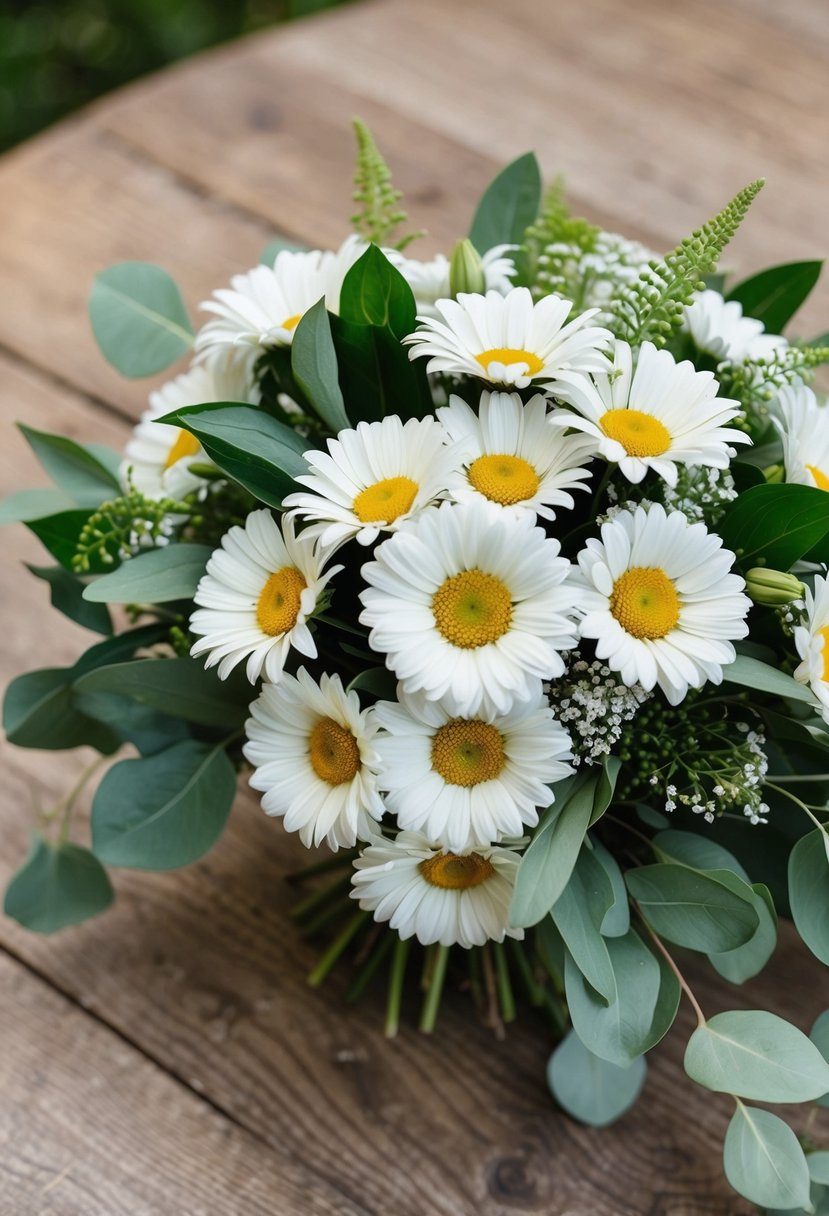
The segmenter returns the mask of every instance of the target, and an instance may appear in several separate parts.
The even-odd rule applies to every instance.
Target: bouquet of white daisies
[[[49,550],[52,604],[103,637],[72,666],[20,675],[5,695],[5,731],[20,747],[95,749],[84,779],[106,766],[93,797],[90,846],[73,842],[72,809],[83,782],[41,818],[32,851],[6,891],[5,912],[33,930],[49,933],[101,911],[113,897],[104,865],[168,870],[198,859],[221,834],[242,772],[269,813],[309,848],[329,850],[301,874],[311,885],[295,918],[324,941],[313,984],[339,963],[351,967],[349,997],[387,977],[387,1032],[396,1032],[406,980],[425,989],[420,1028],[433,1030],[443,989],[460,978],[497,1034],[527,1004],[549,1020],[559,1041],[548,1065],[551,1093],[572,1116],[602,1126],[631,1106],[644,1082],[646,1053],[671,1027],[683,992],[698,1017],[684,1060],[690,1078],[736,1103],[725,1145],[725,1171],[738,1192],[771,1209],[807,1211],[829,1193],[829,1160],[770,1111],[748,1104],[820,1102],[829,1091],[829,1012],[808,1034],[765,1010],[707,1014],[684,973],[689,950],[737,985],[757,974],[775,950],[778,912],[790,918],[819,963],[829,964],[829,582],[829,410],[810,386],[829,346],[780,336],[818,277],[819,262],[777,266],[732,286],[716,266],[762,183],[755,182],[664,258],[569,213],[559,182],[543,193],[536,158],[522,155],[494,180],[450,258],[412,259],[390,171],[359,123],[355,230],[335,253],[275,245],[202,306],[210,318],[195,334],[175,284],[159,266],[126,262],[98,276],[89,308],[102,353],[128,377],[156,373],[193,348],[192,366],[155,392],[123,455],[22,427],[56,488],[11,496],[0,518],[22,520]]]

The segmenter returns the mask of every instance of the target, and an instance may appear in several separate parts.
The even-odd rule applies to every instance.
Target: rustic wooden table
[[[0,472],[4,492],[42,479],[11,420],[120,446],[146,399],[147,383],[124,383],[101,361],[87,328],[84,300],[94,271],[118,259],[148,259],[168,266],[194,306],[233,272],[255,263],[265,242],[277,233],[316,245],[339,242],[350,210],[351,114],[368,120],[393,165],[415,221],[430,230],[423,250],[443,248],[465,231],[473,202],[500,162],[535,147],[547,172],[565,171],[577,208],[664,249],[704,219],[746,181],[765,173],[769,184],[729,257],[738,268],[819,255],[826,248],[828,23],[824,0],[684,0],[586,0],[569,6],[548,0],[376,0],[276,31],[202,57],[127,90],[17,150],[0,163]],[[687,1018],[657,1051],[642,1103],[622,1124],[599,1134],[556,1115],[543,1083],[548,1033],[529,1017],[500,1044],[475,1022],[463,995],[450,995],[433,1039],[406,1028],[395,1043],[383,1040],[380,993],[355,1011],[342,1007],[340,980],[315,993],[303,981],[313,953],[289,926],[284,876],[298,852],[249,795],[241,793],[227,835],[203,863],[179,874],[116,874],[118,902],[107,917],[48,940],[0,922],[0,1210],[10,1216],[496,1216],[522,1212],[566,1216],[692,1216],[745,1212],[722,1180],[718,1146],[730,1105],[683,1082],[680,1065]],[[47,610],[47,588],[21,570],[18,559],[43,560],[33,537],[20,528],[4,532],[2,682],[26,668],[71,662],[90,637]],[[24,854],[35,806],[55,799],[85,762],[83,757],[5,749],[0,809],[0,881]],[[748,1007],[767,1002],[805,1027],[829,999],[803,953],[786,944],[765,976],[735,998]],[[803,333],[826,327],[829,288],[822,286],[802,318]],[[711,1011],[735,1001],[713,975],[702,984]]]

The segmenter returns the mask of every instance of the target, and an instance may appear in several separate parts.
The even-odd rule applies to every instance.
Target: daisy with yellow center
[[[191,465],[210,462],[197,439],[184,429],[155,421],[167,414],[190,405],[224,401],[257,402],[259,393],[247,367],[222,357],[195,365],[149,396],[149,407],[142,416],[127,444],[120,474],[125,491],[131,485],[147,498],[156,499],[167,497],[180,498],[204,485],[204,479],[191,472]]]
[[[549,423],[547,399],[539,393],[524,404],[518,394],[484,392],[481,396],[477,415],[463,399],[452,395],[447,407],[439,408],[436,413],[450,440],[458,444],[464,471],[449,488],[449,497],[458,503],[474,498],[483,498],[515,513],[529,512],[550,520],[555,518],[555,507],[571,508],[575,505],[570,490],[587,488],[583,483],[590,478],[589,464],[597,446],[590,437],[582,435],[567,436]]]
[[[359,620],[370,627],[370,646],[386,655],[386,666],[396,673],[405,693],[423,692],[431,700],[444,700],[450,713],[470,718],[481,713],[507,713],[516,701],[527,701],[538,695],[538,680],[554,678],[564,670],[560,652],[575,644],[574,614],[579,592],[567,582],[571,564],[560,556],[560,544],[534,525],[530,513],[515,517],[486,501],[459,504],[444,503],[421,514],[377,549],[375,561],[365,564],[362,573],[369,586],[361,593],[364,609]]]
[[[651,468],[671,486],[677,484],[678,464],[726,468],[735,453],[730,445],[751,442],[743,432],[725,425],[736,417],[740,408],[738,401],[717,397],[719,385],[710,372],[697,372],[690,361],[676,362],[667,351],[656,349],[652,343],[643,343],[636,357],[627,342],[615,341],[612,371],[590,377],[565,375],[556,387],[556,396],[577,411],[558,410],[550,418],[556,426],[581,430],[595,441],[599,454],[609,462],[616,463],[629,482],[639,483]]]
[[[425,696],[400,693],[398,702],[380,702],[376,708],[377,719],[384,731],[376,743],[382,762],[379,787],[387,792],[386,803],[401,828],[418,830],[455,852],[508,837],[520,837],[525,826],[534,827],[538,821],[538,809],[554,801],[549,786],[572,773],[569,736],[556,720],[540,692],[537,701],[519,703],[506,714],[459,717]]]
[[[305,847],[317,847],[324,839],[333,850],[353,847],[358,839],[370,839],[373,825],[384,813],[376,776],[380,761],[376,748],[377,725],[372,710],[362,710],[356,692],[346,692],[338,675],[323,675],[318,685],[303,667],[295,677],[284,673],[278,684],[265,684],[251,707],[251,718],[247,721],[244,754],[255,770],[250,779],[251,787],[263,793],[262,806],[268,815],[281,817],[287,831],[297,831]]]
[[[829,580],[824,576],[817,575],[814,580],[814,589],[806,588],[804,622],[794,629],[794,640],[799,655],[802,661],[794,673],[795,678],[805,684],[809,684],[821,704],[821,710],[824,720],[829,724]]]
[[[285,517],[279,527],[268,509],[251,512],[243,527],[233,526],[222,539],[221,548],[213,552],[195,595],[196,608],[190,619],[190,631],[200,636],[191,649],[192,656],[207,655],[205,667],[217,666],[219,678],[224,679],[245,659],[247,678],[254,684],[261,675],[273,682],[280,680],[288,652],[292,647],[311,659],[318,654],[307,622],[326,584],[342,567],[323,569],[331,551],[307,536],[296,536],[293,523]]]
[[[573,303],[553,294],[534,303],[529,289],[519,286],[502,295],[494,290],[482,295],[459,293],[456,300],[441,299],[433,306],[438,316],[418,315],[419,328],[403,341],[411,346],[410,358],[429,357],[427,371],[470,376],[510,388],[523,389],[531,384],[546,385],[556,383],[562,373],[600,372],[608,366],[601,352],[612,340],[608,330],[589,324],[599,310],[590,309],[568,321]]]
[[[691,524],[681,512],[667,513],[660,505],[622,511],[601,527],[601,540],[591,539],[578,558],[589,606],[580,627],[582,637],[596,639],[596,655],[630,687],[638,683],[649,691],[658,684],[671,704],[679,704],[689,689],[723,681],[723,669],[736,658],[733,641],[747,636],[746,617],[750,604],[743,579],[731,572],[735,556],[701,523]]]
[[[829,490],[829,407],[819,401],[814,392],[803,384],[780,389],[772,410],[783,441],[783,457],[786,482],[814,486],[822,490]]]
[[[284,504],[291,514],[311,521],[306,533],[320,537],[324,544],[337,546],[355,537],[363,545],[372,544],[382,531],[392,531],[444,492],[457,470],[456,450],[447,445],[443,429],[434,418],[410,419],[404,424],[396,414],[376,423],[360,422],[355,430],[342,430],[335,439],[328,440],[328,452],[310,451],[304,456],[312,472],[295,479],[309,490],[288,495]]]
[[[484,945],[490,939],[501,943],[506,936],[523,939],[523,930],[509,927],[508,913],[520,860],[519,854],[507,848],[492,846],[452,851],[416,832],[403,830],[392,840],[377,838],[355,862],[351,896],[379,922],[387,922],[404,940],[415,936],[421,944],[459,945],[465,948]]]

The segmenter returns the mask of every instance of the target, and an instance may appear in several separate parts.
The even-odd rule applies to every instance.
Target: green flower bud
[[[803,584],[793,575],[776,570],[757,567],[748,571],[746,578],[746,592],[755,603],[768,606],[781,606],[802,598],[804,594]]]
[[[454,299],[459,292],[484,294],[486,286],[485,276],[481,256],[468,238],[457,242],[451,255],[449,276],[450,294]]]
[[[779,464],[775,464],[770,466],[763,470],[763,474],[767,483],[772,484],[779,484],[783,482],[785,474],[783,466]]]

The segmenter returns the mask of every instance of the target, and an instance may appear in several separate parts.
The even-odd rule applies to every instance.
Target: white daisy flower
[[[520,860],[518,853],[498,846],[458,852],[444,849],[417,832],[401,831],[394,840],[380,840],[366,848],[355,864],[352,895],[364,910],[372,911],[377,922],[388,922],[403,940],[415,936],[421,944],[459,945],[465,948],[484,945],[487,940],[502,942],[506,936],[523,939],[523,930],[509,927],[508,913]]]
[[[525,405],[518,394],[484,392],[481,396],[478,415],[461,397],[451,396],[448,406],[435,411],[450,440],[459,445],[464,466],[463,475],[449,486],[449,496],[459,503],[473,498],[490,500],[515,513],[529,511],[550,520],[555,518],[554,506],[573,508],[574,502],[570,489],[586,489],[583,483],[590,478],[590,470],[585,466],[596,452],[596,443],[586,435],[565,436],[549,422],[546,397],[536,394]]]
[[[591,538],[578,557],[579,567],[594,597],[580,627],[581,636],[596,639],[596,655],[630,687],[638,683],[648,691],[658,684],[671,704],[679,704],[690,688],[700,688],[707,680],[719,685],[723,677],[722,668],[735,660],[734,640],[745,637],[749,630],[745,620],[751,601],[743,594],[744,580],[730,571],[736,556],[722,547],[722,541],[701,523],[690,524],[681,512],[666,513],[661,505],[652,505],[648,510],[621,511],[601,528],[601,541]]]
[[[356,429],[340,431],[336,439],[328,439],[328,453],[312,450],[304,454],[312,472],[295,478],[313,493],[291,493],[283,503],[292,515],[313,521],[307,533],[319,536],[325,545],[339,545],[354,537],[364,546],[374,543],[381,531],[393,531],[414,514],[435,500],[446,489],[458,466],[456,451],[446,445],[444,430],[434,418],[410,419],[404,424],[396,414],[374,423],[360,422]]]
[[[734,363],[757,358],[768,358],[774,351],[789,346],[787,341],[783,336],[765,333],[763,323],[753,318],[743,316],[742,305],[737,301],[726,301],[718,291],[707,289],[698,293],[684,312],[683,329],[690,334],[697,348],[719,360]]]
[[[457,852],[508,837],[521,837],[524,826],[535,827],[538,822],[537,807],[547,807],[554,800],[548,785],[572,774],[569,736],[556,720],[540,689],[537,701],[517,705],[504,715],[482,714],[475,717],[459,717],[425,696],[399,693],[399,702],[380,702],[376,708],[376,718],[386,733],[376,741],[382,764],[379,785],[387,793],[386,804],[401,828],[422,831],[430,838]]]
[[[646,342],[640,347],[634,370],[632,349],[625,341],[615,341],[613,371],[590,377],[563,376],[555,395],[579,412],[557,411],[550,416],[554,425],[579,429],[595,439],[600,454],[610,462],[617,463],[624,476],[633,483],[641,482],[650,467],[672,487],[677,483],[677,464],[726,468],[735,453],[728,445],[752,442],[743,432],[724,426],[740,412],[739,402],[717,396],[718,383],[711,372],[697,372],[690,360],[677,363],[670,353]]]
[[[191,649],[192,656],[207,655],[205,667],[218,666],[218,675],[223,680],[245,658],[247,678],[254,684],[261,674],[274,683],[280,679],[289,650],[293,647],[308,658],[315,658],[318,652],[307,622],[330,578],[344,567],[336,566],[322,571],[331,551],[304,535],[296,537],[293,522],[283,516],[281,529],[267,508],[249,513],[244,526],[233,526],[211,556],[194,598],[197,606],[190,619],[190,630],[201,636]]]
[[[575,627],[570,615],[579,592],[567,581],[571,563],[560,555],[559,541],[547,537],[526,512],[517,519],[488,502],[446,503],[422,513],[378,548],[373,561],[364,565],[362,573],[369,586],[360,595],[365,607],[359,619],[371,628],[370,645],[386,655],[386,666],[395,672],[406,693],[422,691],[431,699],[445,699],[450,712],[467,717],[483,712],[507,713],[516,700],[525,701],[537,695],[538,680],[556,677],[564,670],[560,652],[575,645]]]
[[[805,623],[794,628],[794,640],[799,655],[802,661],[793,674],[796,680],[809,685],[822,705],[822,717],[829,723],[829,579],[819,575],[814,579],[814,592],[807,587],[805,594],[806,604]]]
[[[336,252],[281,250],[272,267],[262,263],[246,273],[232,277],[230,288],[216,291],[211,299],[201,304],[202,309],[215,315],[197,334],[195,344],[196,352],[206,352],[218,347],[253,348],[256,353],[269,347],[290,345],[297,325],[306,311],[324,297],[328,308],[334,312],[338,308],[340,291],[345,274],[365,250],[365,243],[351,235]]]
[[[250,708],[252,717],[246,722],[247,741],[242,751],[255,770],[249,781],[252,788],[263,792],[262,806],[267,814],[282,817],[287,831],[297,831],[305,847],[312,848],[326,840],[331,850],[353,847],[358,839],[371,839],[372,823],[382,817],[384,806],[376,785],[380,758],[375,746],[378,729],[373,710],[362,710],[356,691],[346,692],[338,675],[322,675],[318,685],[303,667],[298,670],[296,678],[284,672],[278,684],[265,684]]]
[[[410,358],[429,357],[427,371],[471,376],[511,388],[527,388],[532,382],[540,385],[555,384],[562,372],[600,372],[608,366],[601,352],[612,338],[608,330],[588,324],[598,310],[587,310],[565,324],[573,306],[571,302],[553,294],[534,303],[529,289],[516,286],[504,296],[491,290],[484,295],[459,293],[456,300],[443,299],[436,302],[437,320],[424,315],[419,317],[420,327],[403,341],[411,346]]]
[[[149,407],[142,415],[126,447],[120,471],[122,485],[126,491],[130,484],[147,498],[158,499],[166,497],[181,498],[204,484],[204,480],[189,470],[191,465],[209,461],[197,438],[187,431],[175,426],[157,423],[156,419],[187,406],[221,401],[256,402],[259,394],[246,367],[216,359],[193,366],[149,395]]]
[[[397,250],[384,248],[383,252],[389,260],[404,277],[412,289],[419,314],[432,318],[440,316],[436,306],[439,300],[450,297],[450,260],[440,253],[428,262],[410,258]],[[518,247],[507,244],[495,246],[481,256],[486,291],[494,291],[504,296],[512,287],[511,279],[515,272],[515,262],[507,255]]]
[[[823,490],[829,490],[829,407],[820,403],[812,390],[803,384],[780,389],[773,407],[779,412],[780,418],[774,418],[782,437],[786,482],[816,486]]]

